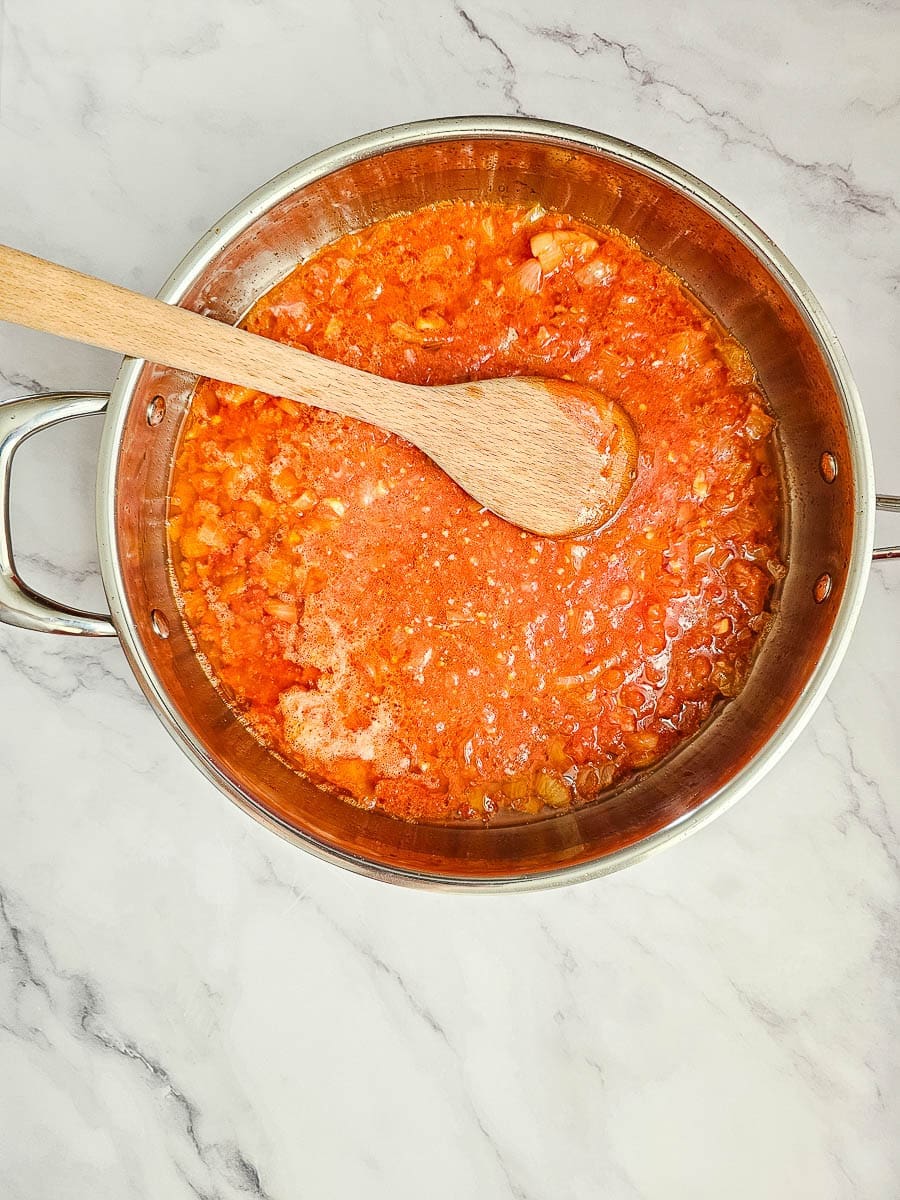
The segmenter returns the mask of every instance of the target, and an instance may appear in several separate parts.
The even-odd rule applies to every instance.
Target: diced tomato
[[[527,814],[593,801],[624,774],[653,764],[700,725],[718,697],[734,695],[749,670],[775,585],[785,571],[779,552],[779,496],[769,415],[747,355],[672,276],[615,231],[590,229],[560,213],[461,201],[386,220],[324,248],[256,303],[245,323],[250,330],[388,377],[424,385],[516,374],[541,374],[598,388],[625,407],[639,435],[640,469],[627,503],[609,526],[583,537],[558,541],[533,537],[485,512],[415,448],[377,429],[287,400],[207,380],[200,382],[177,454],[170,500],[170,544],[184,615],[226,695],[262,740],[337,794],[409,820],[488,819],[504,808]]]

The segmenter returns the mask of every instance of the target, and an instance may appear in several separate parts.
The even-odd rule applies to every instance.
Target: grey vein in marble
[[[642,88],[651,88],[659,95],[669,91],[690,102],[718,133],[726,144],[748,144],[771,154],[791,168],[804,172],[831,185],[839,202],[880,217],[900,217],[900,205],[894,195],[869,191],[861,186],[855,176],[851,163],[804,161],[794,158],[778,147],[770,136],[752,128],[731,111],[710,108],[696,93],[671,79],[665,78],[637,45],[624,43],[603,37],[599,33],[581,34],[570,27],[544,26],[530,30],[536,36],[565,46],[580,58],[595,54],[611,53],[621,59],[630,77]],[[895,108],[893,104],[884,107],[880,112],[888,112]],[[683,121],[689,119],[677,114]]]

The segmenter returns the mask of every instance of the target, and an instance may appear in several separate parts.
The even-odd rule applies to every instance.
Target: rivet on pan
[[[161,610],[157,609],[153,609],[150,614],[151,626],[154,632],[159,638],[164,640],[169,637],[170,628],[167,618]]]
[[[837,477],[838,473],[838,463],[834,454],[828,450],[822,453],[820,460],[820,472],[826,483],[833,483]]]
[[[164,419],[166,412],[166,403],[164,398],[160,395],[155,395],[148,404],[146,420],[149,426],[154,427],[159,425]]]
[[[813,590],[814,598],[817,603],[823,603],[829,596],[832,589],[832,578],[830,574],[825,572],[817,579]]]

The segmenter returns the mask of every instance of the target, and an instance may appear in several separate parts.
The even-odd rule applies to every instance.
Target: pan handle
[[[900,512],[900,496],[876,495],[876,508],[883,511]],[[900,545],[876,547],[873,552],[873,560],[881,560],[896,559],[900,558]]]
[[[26,629],[59,634],[89,636],[116,636],[116,630],[109,616],[79,610],[51,600],[28,587],[18,575],[13,554],[10,523],[10,483],[13,460],[20,445],[32,435],[59,422],[81,416],[104,414],[109,398],[106,394],[49,393],[0,403],[0,622]]]

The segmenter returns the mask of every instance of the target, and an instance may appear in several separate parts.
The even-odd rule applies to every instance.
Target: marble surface
[[[41,1197],[498,1197],[830,1200],[900,1196],[900,750],[900,563],[875,567],[856,637],[830,695],[797,745],[752,796],[688,842],[614,878],[553,893],[493,898],[424,895],[385,887],[320,864],[258,828],[200,779],[142,700],[117,645],[63,641],[6,629],[0,638],[0,1194],[7,1200]],[[637,141],[700,174],[746,209],[786,250],[820,296],[845,345],[865,399],[881,489],[900,491],[898,352],[900,341],[900,13],[895,0],[689,0],[685,6],[495,0],[307,3],[185,0],[172,4],[0,0],[0,239],[152,292],[208,224],[263,180],[311,152],[368,129],[418,117],[477,112],[524,113],[584,124]],[[75,602],[99,603],[90,513],[98,424],[88,420],[37,439],[23,450],[15,479],[14,530],[28,577]],[[113,357],[0,326],[0,399],[42,389],[108,387],[117,366]]]

